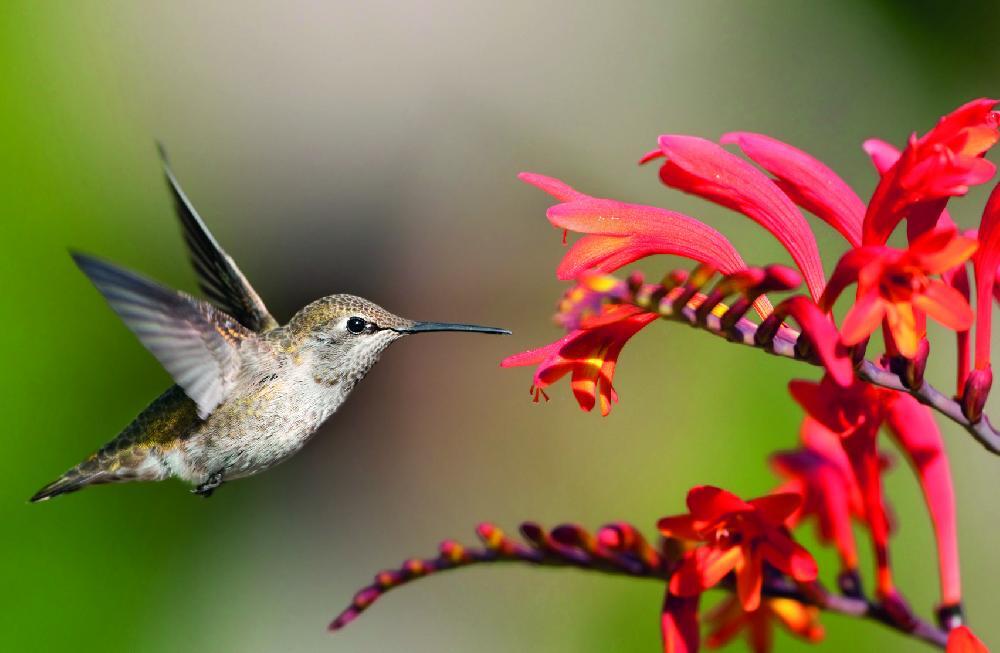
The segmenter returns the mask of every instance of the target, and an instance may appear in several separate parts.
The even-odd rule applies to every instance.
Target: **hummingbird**
[[[199,285],[209,301],[204,301],[97,258],[73,251],[70,255],[138,339],[164,367],[175,383],[140,413],[119,435],[30,498],[33,503],[96,484],[164,480],[174,476],[195,486],[192,492],[208,498],[222,483],[255,474],[280,463],[299,451],[319,428],[338,409],[390,344],[408,335],[445,331],[509,334],[505,329],[466,324],[416,321],[400,317],[361,297],[338,293],[314,301],[297,312],[286,325],[279,325],[233,260],[217,242],[179,184],[161,147],[160,159]]]

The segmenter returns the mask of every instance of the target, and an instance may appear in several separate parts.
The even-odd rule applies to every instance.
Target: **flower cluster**
[[[723,644],[742,632],[755,653],[770,651],[776,623],[810,643],[823,639],[820,611],[832,611],[878,622],[952,653],[978,653],[987,649],[964,624],[954,493],[949,464],[935,412],[961,425],[991,452],[1000,454],[1000,437],[982,413],[992,384],[990,353],[992,304],[1000,299],[1000,185],[992,191],[977,230],[961,230],[947,212],[947,202],[992,179],[997,167],[984,156],[1000,138],[1000,118],[994,100],[980,98],[953,110],[922,136],[912,135],[901,150],[874,138],[863,145],[880,177],[867,203],[842,179],[813,156],[771,137],[747,132],[726,133],[718,143],[692,136],[664,134],[640,163],[657,163],[663,185],[697,196],[750,218],[778,240],[798,270],[782,266],[750,267],[723,234],[692,217],[661,208],[592,197],[550,177],[525,172],[520,178],[556,198],[546,217],[558,229],[583,235],[570,245],[557,269],[558,278],[574,282],[560,302],[556,321],[567,333],[551,344],[506,358],[502,366],[535,366],[532,397],[549,399],[546,389],[567,374],[578,406],[607,415],[618,398],[612,382],[621,351],[632,337],[658,319],[682,322],[726,339],[823,368],[820,380],[792,380],[788,392],[804,413],[796,447],[774,453],[769,462],[781,480],[771,494],[747,501],[717,487],[699,486],[687,493],[687,514],[664,517],[657,523],[663,539],[658,549],[646,544],[632,527],[604,528],[594,537],[578,527],[561,527],[548,534],[534,526],[524,532],[532,548],[498,540],[487,553],[422,564],[420,570],[507,556],[536,564],[559,563],[653,578],[665,583],[661,625],[665,652],[686,653]],[[934,626],[911,611],[896,582],[890,552],[894,525],[881,479],[892,458],[883,451],[885,432],[912,468],[923,495],[936,544],[940,597]],[[929,352],[927,317],[953,332],[957,347],[956,392],[950,398],[923,379]],[[698,264],[691,273],[672,272],[650,285],[635,273],[623,281],[610,274],[640,259],[662,254],[680,256]],[[839,559],[835,592],[824,589],[814,557],[795,540],[796,529],[812,523],[821,544],[833,547]],[[803,210],[832,226],[847,244],[827,281],[815,238]],[[873,551],[873,596],[864,592],[855,527],[865,530]],[[730,592],[706,617],[707,633],[701,633],[702,596],[713,588]],[[356,597],[354,615],[381,592],[369,587]],[[880,332],[882,354],[868,359],[869,340]],[[905,247],[889,246],[889,240],[905,221]],[[772,304],[773,295],[793,291],[802,283],[807,291]],[[724,148],[735,145],[746,159]]]

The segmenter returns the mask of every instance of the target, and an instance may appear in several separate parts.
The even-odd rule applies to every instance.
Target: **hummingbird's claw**
[[[199,485],[194,489],[193,488],[192,493],[208,498],[212,495],[216,488],[222,485],[223,481],[223,477],[221,472],[218,472],[211,474],[206,482]]]

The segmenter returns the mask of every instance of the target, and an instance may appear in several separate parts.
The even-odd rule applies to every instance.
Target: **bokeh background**
[[[761,228],[738,216],[664,188],[635,162],[661,132],[683,132],[712,137],[736,128],[771,133],[818,155],[867,197],[875,181],[859,143],[872,135],[899,143],[966,99],[999,93],[996,10],[971,3],[799,2],[337,2],[4,3],[0,11],[0,215],[3,329],[0,638],[6,651],[657,651],[660,589],[656,584],[562,570],[479,568],[443,575],[390,594],[346,631],[330,636],[324,625],[377,570],[415,554],[430,554],[444,536],[473,541],[473,525],[486,518],[512,530],[520,520],[580,521],[590,527],[621,518],[652,529],[656,517],[681,510],[687,487],[714,482],[751,497],[776,483],[764,463],[767,452],[794,444],[799,413],[786,394],[786,380],[816,371],[733,347],[672,325],[652,325],[625,350],[616,381],[623,400],[608,419],[579,411],[563,385],[546,406],[528,401],[529,370],[499,370],[499,358],[558,336],[548,317],[563,286],[553,276],[563,248],[544,218],[548,197],[514,179],[521,169],[556,175],[594,195],[665,205],[704,219],[724,231],[753,263],[787,259]],[[153,139],[165,141],[186,191],[280,320],[319,295],[350,290],[414,318],[497,323],[515,330],[509,339],[440,334],[398,343],[304,452],[267,474],[228,485],[208,502],[176,483],[101,487],[37,506],[25,503],[30,493],[110,438],[170,382],[66,256],[67,246],[94,252],[191,292],[195,287],[156,160]],[[996,618],[996,465],[964,434],[945,424],[956,477],[969,616],[986,641],[1000,641]],[[901,464],[887,481],[900,526],[893,552],[900,584],[925,616],[937,595],[931,535],[911,473]],[[920,647],[880,627],[828,616],[826,651],[909,651]],[[962,224],[975,225],[983,194],[951,204]],[[841,242],[822,224],[816,228],[829,272]],[[953,364],[942,344],[931,373],[947,386]],[[644,267],[657,274],[675,262],[657,259]],[[782,634],[781,651],[805,648]]]

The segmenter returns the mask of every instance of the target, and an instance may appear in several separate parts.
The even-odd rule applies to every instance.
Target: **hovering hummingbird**
[[[300,450],[325,420],[337,410],[390,344],[409,334],[450,331],[510,334],[508,330],[474,325],[415,321],[396,316],[366,299],[346,294],[329,295],[305,306],[280,327],[229,255],[222,250],[178,183],[161,148],[161,161],[200,287],[213,303],[205,302],[98,259],[75,252],[71,256],[129,328],[177,382],[156,399],[112,441],[33,495],[32,503],[96,484],[133,481],[159,481],[175,476],[196,486],[193,492],[208,497],[221,483],[267,470]]]

